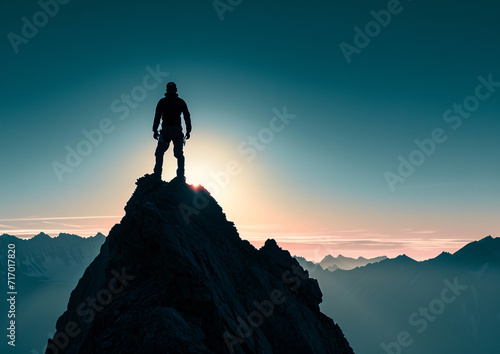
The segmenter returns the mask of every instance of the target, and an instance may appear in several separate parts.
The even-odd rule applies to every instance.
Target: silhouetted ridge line
[[[259,251],[247,241],[241,240],[233,223],[227,221],[222,209],[204,188],[195,188],[176,178],[168,183],[147,175],[137,180],[137,188],[125,207],[126,215],[110,232],[99,254],[88,268],[71,295],[67,310],[57,321],[57,332],[49,344],[47,353],[256,353],[352,353],[350,346],[337,325],[318,308],[323,296],[316,280],[310,278],[291,255],[277,246],[275,240],[268,240]]]

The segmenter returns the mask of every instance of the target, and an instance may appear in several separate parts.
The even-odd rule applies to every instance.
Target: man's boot
[[[185,159],[182,152],[177,156],[177,161],[178,167],[176,173],[178,178],[184,181],[185,181],[185,169],[184,167],[185,163]]]
[[[186,180],[185,176],[184,175],[184,169],[182,169],[182,170],[178,168],[177,171],[177,178],[185,182]]]

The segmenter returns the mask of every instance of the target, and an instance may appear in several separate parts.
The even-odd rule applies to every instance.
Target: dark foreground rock
[[[87,269],[70,297],[67,311],[57,321],[57,332],[49,343],[46,353],[299,353],[353,353],[337,324],[318,309],[323,296],[316,280],[311,278],[287,252],[278,247],[274,240],[270,240],[259,250],[240,238],[233,223],[229,222],[218,203],[201,187],[197,189],[174,179],[169,183],[158,181],[147,175],[137,181],[137,189],[125,207],[126,215],[121,222],[113,227],[99,254]]]

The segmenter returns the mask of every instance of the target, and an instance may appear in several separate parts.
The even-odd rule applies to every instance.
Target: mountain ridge
[[[82,274],[84,269],[92,260],[106,238],[102,233],[98,233],[94,236],[88,237],[81,237],[76,235],[61,233],[56,237],[52,237],[42,232],[29,239],[20,238],[9,234],[4,234],[0,236],[0,246],[6,249],[8,243],[15,243],[16,250],[17,272],[29,277],[57,281],[64,281],[69,280],[76,272]],[[6,264],[7,260],[3,257],[0,257],[0,264]],[[6,267],[2,267],[0,274],[3,274]]]
[[[17,330],[17,336],[15,352],[36,354],[43,351],[48,339],[48,333],[53,333],[56,320],[65,309],[68,298],[87,267],[95,259],[106,237],[101,234],[91,237],[51,237],[44,233],[40,233],[33,237],[26,239],[6,234],[0,236],[0,249],[8,249],[9,245],[13,245],[16,253],[15,283],[16,287],[16,306],[20,309],[19,320],[16,324]],[[0,280],[7,285],[8,256],[6,251],[0,255]],[[5,342],[0,347],[0,353],[12,352],[12,347]],[[9,327],[9,319],[6,315],[0,321],[0,327]]]
[[[226,219],[221,207],[203,187],[195,188],[175,179],[169,183],[156,180],[149,174],[137,180],[137,187],[125,208],[126,214],[119,224],[112,228],[96,259],[90,264],[71,295],[66,312],[58,320],[56,326],[57,332],[48,344],[47,352],[71,353],[104,352],[137,353],[165,352],[242,353],[246,352],[269,353],[288,353],[297,350],[306,353],[352,353],[349,343],[333,320],[320,312],[319,305],[323,298],[319,286],[287,251],[281,249],[274,240],[269,240],[258,250],[247,241],[240,239],[234,224]]]
[[[468,243],[453,254],[443,252],[437,257],[423,261],[416,261],[404,255],[350,270],[340,270],[332,272],[298,259],[302,266],[309,271],[311,275],[319,281],[325,300],[321,305],[322,311],[336,319],[346,335],[356,353],[371,353],[386,352],[386,347],[395,352],[399,345],[397,342],[399,333],[408,333],[410,345],[400,351],[409,354],[434,353],[454,353],[458,354],[481,353],[496,353],[500,347],[500,339],[494,334],[500,319],[500,305],[496,297],[500,292],[500,238],[488,237]],[[454,296],[443,300],[443,294],[450,290]],[[421,315],[427,310],[430,316],[426,318]]]
[[[322,268],[330,271],[334,271],[338,269],[346,270],[350,270],[358,267],[362,267],[372,263],[376,263],[388,258],[385,256],[381,256],[368,259],[361,256],[357,258],[346,257],[340,254],[336,257],[331,255],[327,255],[318,263]]]

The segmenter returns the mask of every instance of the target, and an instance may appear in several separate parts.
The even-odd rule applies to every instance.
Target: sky
[[[406,255],[420,260],[434,257],[443,251],[454,252],[467,243],[489,235],[500,236],[500,171],[498,155],[500,148],[500,49],[498,42],[500,4],[485,0],[459,2],[422,0],[354,1],[152,1],[6,0],[0,7],[1,49],[0,232],[28,238],[42,231],[52,236],[65,232],[86,236],[108,232],[121,218],[137,179],[153,170],[155,142],[151,134],[155,105],[164,94],[166,82],[175,81],[192,114],[193,132],[185,147],[187,182],[206,186],[244,237],[258,247],[269,237],[294,254],[318,261],[326,254],[364,257]],[[163,178],[168,181],[175,176],[175,160],[170,149],[166,154]]]

